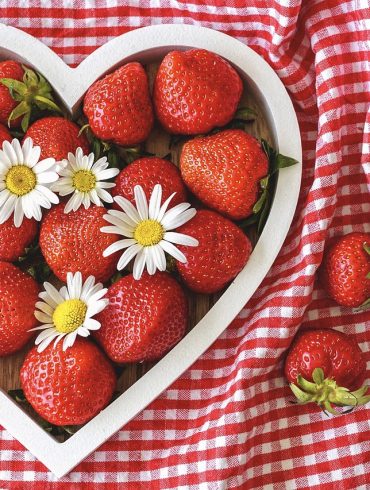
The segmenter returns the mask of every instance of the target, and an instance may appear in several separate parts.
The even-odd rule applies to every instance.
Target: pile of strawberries
[[[82,103],[85,120],[80,125],[67,119],[56,103],[50,85],[41,75],[13,61],[0,62],[0,191],[0,356],[9,355],[23,348],[38,331],[34,346],[26,356],[21,371],[21,381],[25,397],[42,418],[55,425],[80,425],[91,419],[111,401],[116,385],[116,366],[126,363],[158,360],[185,335],[188,318],[187,290],[208,295],[220,291],[232,281],[247,263],[253,246],[244,229],[252,224],[260,231],[268,211],[268,188],[278,160],[282,166],[294,164],[294,160],[282,156],[241,129],[235,129],[232,124],[242,95],[243,85],[238,73],[227,61],[205,50],[191,50],[184,52],[171,51],[162,61],[156,76],[151,97],[147,75],[142,65],[136,62],[127,63],[91,85]],[[179,170],[168,158],[140,157],[137,147],[149,138],[155,118],[169,134],[187,136],[181,151]],[[364,272],[362,293],[357,293],[356,301],[363,303],[369,295],[368,236],[362,236],[364,254],[360,251]],[[287,376],[294,384],[313,373],[290,370]],[[123,156],[134,152],[139,158],[128,164],[122,161]],[[317,381],[325,382],[323,373],[316,374]],[[45,272],[50,274],[51,282],[43,282]],[[329,271],[327,275],[333,283],[333,274]],[[335,285],[329,290],[335,295]]]

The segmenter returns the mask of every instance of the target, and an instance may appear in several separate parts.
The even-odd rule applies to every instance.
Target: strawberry
[[[82,207],[75,211],[68,214],[64,213],[65,202],[62,202],[51,209],[43,219],[40,232],[40,245],[42,253],[49,266],[57,277],[64,282],[69,271],[74,273],[80,271],[84,281],[90,275],[94,275],[97,282],[106,282],[115,272],[119,254],[114,254],[108,257],[103,257],[103,251],[110,245],[119,239],[118,235],[103,233],[99,229],[107,224],[103,217],[106,212],[106,208],[93,205],[86,209]]]
[[[335,330],[325,329],[315,330],[304,331],[298,334],[289,351],[285,363],[285,375],[300,404],[312,402],[316,403],[330,413],[337,414],[332,405],[343,406],[355,406],[364,404],[370,401],[370,396],[366,396],[367,386],[360,388],[363,381],[366,368],[366,364],[359,346],[352,338]]]
[[[106,357],[96,345],[85,339],[77,338],[72,346],[63,352],[62,341],[55,346],[51,344],[41,353],[37,353],[37,346],[33,347],[27,355],[22,366],[20,374],[22,387],[27,400],[42,418],[55,425],[78,425],[86,423],[106,407],[112,398],[116,383],[116,376],[112,366]]]
[[[15,227],[12,217],[0,225],[0,261],[13,262],[23,255],[26,247],[33,241],[37,234],[38,228],[37,222],[33,219],[24,218],[20,227]]]
[[[96,317],[101,324],[101,328],[94,333],[96,338],[112,361],[119,363],[148,361],[160,358],[181,339],[185,332],[187,321],[187,299],[180,285],[167,272],[158,272],[152,277],[145,272],[140,280],[135,280],[131,274],[124,277],[110,287],[106,296],[111,303]]]
[[[2,83],[0,83],[0,124],[8,125],[9,118],[12,112],[17,106],[17,102],[12,96],[9,88]],[[1,62],[0,63],[0,80],[4,78],[7,79],[11,79],[19,81],[22,81],[24,73],[22,66],[18,62],[10,60],[6,60]],[[18,119],[12,121],[12,126],[18,126],[21,121],[19,117]]]
[[[185,183],[189,188],[205,205],[214,209],[232,219],[236,220],[248,217],[253,211],[253,207],[258,198],[260,181],[268,172],[268,160],[258,141],[253,137],[241,130],[225,130],[214,135],[203,137],[199,137],[187,142],[183,147],[180,159],[181,174]]]
[[[179,228],[177,232],[191,236],[199,241],[199,245],[195,247],[186,247],[178,244],[179,250],[184,253],[187,263],[177,262],[177,268],[186,285],[191,289],[200,293],[212,293],[220,290],[240,272],[249,258],[252,249],[252,245],[246,235],[234,223],[215,212],[208,210],[199,210],[194,218]]]
[[[370,303],[370,234],[356,232],[337,238],[330,244],[323,261],[321,269],[321,279],[325,289],[331,298],[341,305],[351,307],[356,307]]]
[[[39,287],[34,279],[10,263],[0,262],[0,356],[11,354],[23,348],[33,334],[28,330],[37,326],[37,321],[34,315],[35,304],[38,300]]]
[[[35,107],[39,110],[48,110],[61,112],[61,109],[55,104],[51,86],[42,75],[14,61],[7,60],[0,63],[0,122],[4,124],[9,124],[12,126],[17,126],[21,125],[23,131],[27,131],[33,107]]]
[[[173,51],[167,54],[159,67],[154,84],[154,104],[157,116],[166,131],[176,134],[194,134],[207,133],[216,127],[221,127],[230,122],[235,113],[242,94],[243,86],[241,79],[236,71],[228,62],[217,55],[206,50],[194,49],[185,52]]]
[[[40,159],[45,159],[50,157],[55,158],[56,161],[60,161],[67,157],[69,152],[75,154],[77,148],[81,147],[85,155],[89,153],[89,144],[84,134],[79,135],[80,127],[71,121],[62,117],[45,117],[38,120],[31,125],[27,131],[24,138],[31,137],[34,144],[41,147],[41,155]]]
[[[119,195],[124,197],[135,205],[134,192],[135,185],[141,185],[149,202],[151,195],[156,184],[162,185],[162,200],[163,202],[175,192],[176,193],[170,205],[172,207],[186,201],[187,197],[186,189],[176,166],[167,160],[155,157],[137,159],[122,170],[116,178],[116,186],[112,190],[112,195],[115,196]]]
[[[0,148],[1,148],[4,141],[6,141],[11,142],[13,138],[12,137],[8,129],[4,125],[0,124]]]
[[[118,68],[112,73],[97,81],[89,88],[84,99],[83,111],[87,117],[92,132],[100,139],[110,141],[123,146],[137,145],[147,139],[152,128],[153,122],[153,112],[150,98],[148,80],[145,70],[140,63],[132,62]]]

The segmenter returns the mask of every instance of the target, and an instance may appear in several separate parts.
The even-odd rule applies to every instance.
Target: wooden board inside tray
[[[3,358],[0,358],[0,388],[5,391],[20,388],[19,372],[25,355],[33,344],[32,341],[26,348],[14,355]],[[248,123],[247,131],[258,138],[264,138],[270,143],[272,142],[271,133],[268,127],[265,116],[255,97],[249,91],[246,83],[240,107],[249,107],[255,110],[257,114],[256,119],[252,122]],[[163,131],[157,124],[146,144],[146,150],[161,157],[171,153],[173,163],[178,164],[181,147],[180,143],[171,149],[169,148],[170,136]],[[188,291],[189,303],[189,330],[193,328],[208,311],[217,300],[221,294],[209,296],[192,293]],[[152,364],[146,363],[134,364],[125,366],[119,379],[118,390],[123,391],[133,384],[138,379],[149,370]],[[152,83],[158,65],[157,62],[146,66]]]

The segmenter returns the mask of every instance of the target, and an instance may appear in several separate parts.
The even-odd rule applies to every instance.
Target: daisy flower
[[[87,209],[91,202],[99,206],[103,206],[103,201],[110,203],[114,202],[112,197],[106,189],[113,188],[116,183],[104,182],[104,180],[113,178],[119,173],[119,169],[115,168],[108,168],[109,164],[106,157],[102,157],[94,163],[94,153],[90,153],[88,156],[83,154],[82,148],[77,148],[75,155],[68,153],[68,159],[64,159],[60,164],[59,174],[61,177],[53,187],[54,191],[59,193],[60,197],[72,194],[64,209],[65,213],[76,210],[82,205]]]
[[[51,284],[47,282],[44,283],[45,290],[38,295],[44,301],[38,301],[35,305],[36,309],[34,313],[37,320],[43,324],[41,326],[31,329],[31,331],[42,330],[36,338],[35,343],[38,347],[38,352],[41,352],[55,339],[55,346],[63,337],[63,351],[72,346],[77,336],[86,337],[90,335],[90,330],[98,330],[102,324],[92,317],[101,311],[108,305],[109,300],[103,298],[108,290],[100,283],[95,284],[95,278],[90,275],[83,284],[81,272],[72,273],[68,271],[67,278],[67,286],[63,286],[59,291]]]
[[[169,205],[175,194],[172,194],[161,206],[162,194],[162,188],[158,183],[154,188],[148,204],[143,188],[137,184],[134,189],[136,209],[130,201],[121,196],[117,196],[113,199],[123,211],[109,210],[107,214],[102,217],[113,226],[106,226],[101,228],[102,232],[122,235],[127,238],[117,241],[108,247],[103,253],[104,258],[120,250],[126,249],[118,261],[117,269],[121,270],[135,257],[133,269],[133,277],[139,280],[145,267],[150,275],[155,274],[156,270],[162,271],[166,270],[166,261],[165,252],[181,262],[186,263],[186,257],[174,244],[189,246],[198,246],[198,241],[190,236],[172,231],[185,223],[195,216],[196,210],[188,203],[181,203],[167,211]]]
[[[57,195],[49,189],[50,185],[59,178],[58,173],[52,169],[56,166],[54,158],[49,158],[39,161],[41,150],[39,146],[33,146],[33,142],[31,138],[27,138],[24,142],[22,147],[18,139],[13,139],[11,143],[5,141],[0,152],[0,225],[8,220],[13,213],[14,215],[14,225],[19,228],[22,223],[24,216],[40,221],[42,217],[41,208],[45,208],[50,209],[52,204],[57,204],[59,200]]]

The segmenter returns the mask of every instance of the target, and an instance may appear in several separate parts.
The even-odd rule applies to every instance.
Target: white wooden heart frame
[[[301,164],[280,171],[275,195],[268,221],[248,263],[214,306],[185,338],[146,374],[91,421],[64,443],[58,442],[33,421],[6,393],[0,390],[0,423],[50,470],[58,477],[62,477],[141,411],[195,362],[198,357],[212,344],[239,312],[253,294],[268,272],[282,245],[293,219],[299,193],[301,177]],[[95,51],[76,68],[69,67],[53,52],[41,42],[19,30],[0,24],[0,59],[9,58],[19,60],[35,68],[47,78],[67,108],[74,112],[79,106],[84,93],[94,81],[118,65],[133,60],[145,62],[157,59],[173,49],[204,48],[214,52],[229,60],[249,83],[265,110],[269,124],[274,136],[274,142],[279,151],[301,161],[301,143],[299,129],[294,109],[285,88],[269,65],[252,50],[240,42],[226,35],[209,29],[185,25],[161,25],[142,28],[117,37]]]

